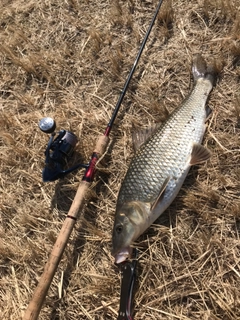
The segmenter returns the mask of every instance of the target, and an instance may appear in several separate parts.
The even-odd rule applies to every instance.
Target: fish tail
[[[203,57],[199,54],[195,56],[193,60],[192,71],[195,83],[198,79],[202,78],[210,81],[212,85],[215,85],[218,75],[219,72],[215,64],[207,65],[206,62]]]

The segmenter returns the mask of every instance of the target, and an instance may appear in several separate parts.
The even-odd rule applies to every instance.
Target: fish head
[[[131,254],[131,249],[130,245],[135,237],[135,227],[134,225],[129,218],[125,213],[121,211],[117,216],[115,220],[112,237],[112,245],[113,247],[112,254],[115,258],[115,263],[120,263],[126,260]]]
[[[144,215],[143,211],[144,209],[140,203],[136,201],[132,201],[120,207],[117,207],[116,212],[115,219],[112,236],[112,254],[115,258],[115,263],[120,263],[124,261],[131,256],[132,250],[131,246],[132,242],[136,240],[143,230],[144,220]]]

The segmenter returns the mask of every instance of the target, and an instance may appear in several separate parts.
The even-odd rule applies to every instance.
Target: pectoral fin
[[[164,182],[161,188],[157,197],[154,202],[153,202],[151,206],[151,210],[155,209],[155,208],[157,205],[161,200],[164,194],[164,192],[167,186],[170,179],[170,177],[167,177]]]
[[[206,161],[210,158],[211,154],[209,150],[202,145],[198,143],[194,143],[193,145],[190,162],[190,165],[193,165],[201,163]]]

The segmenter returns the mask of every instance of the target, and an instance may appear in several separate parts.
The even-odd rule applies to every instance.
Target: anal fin
[[[211,154],[209,150],[205,147],[202,145],[198,143],[194,143],[193,145],[190,162],[190,165],[193,165],[201,163],[206,161],[210,158]]]

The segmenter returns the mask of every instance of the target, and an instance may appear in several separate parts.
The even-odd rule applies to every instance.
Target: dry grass
[[[179,0],[165,2],[140,62],[111,134],[111,144],[107,155],[101,164],[84,209],[73,233],[53,281],[39,319],[116,319],[119,304],[120,276],[111,256],[111,235],[116,199],[120,184],[132,156],[131,133],[132,125],[146,126],[162,120],[176,107],[191,88],[190,68],[193,53],[201,52],[207,60],[216,59],[223,69],[220,80],[211,95],[209,106],[213,109],[204,142],[212,151],[211,160],[206,164],[192,169],[177,199],[162,217],[137,242],[140,251],[139,286],[135,299],[135,319],[228,320],[240,319],[240,199],[239,105],[240,59],[240,0],[197,0],[193,1]],[[76,0],[57,1],[51,0],[42,1],[2,0],[0,6],[0,167],[1,171],[0,180],[0,319],[20,319],[30,300],[82,176],[83,172],[70,175],[60,182],[44,184],[41,180],[41,173],[44,163],[44,149],[48,138],[37,129],[38,120],[45,115],[55,117],[59,128],[71,129],[79,138],[75,159],[82,159],[87,162],[92,152],[97,136],[103,132],[157,5],[157,1],[122,0],[108,1]]]

